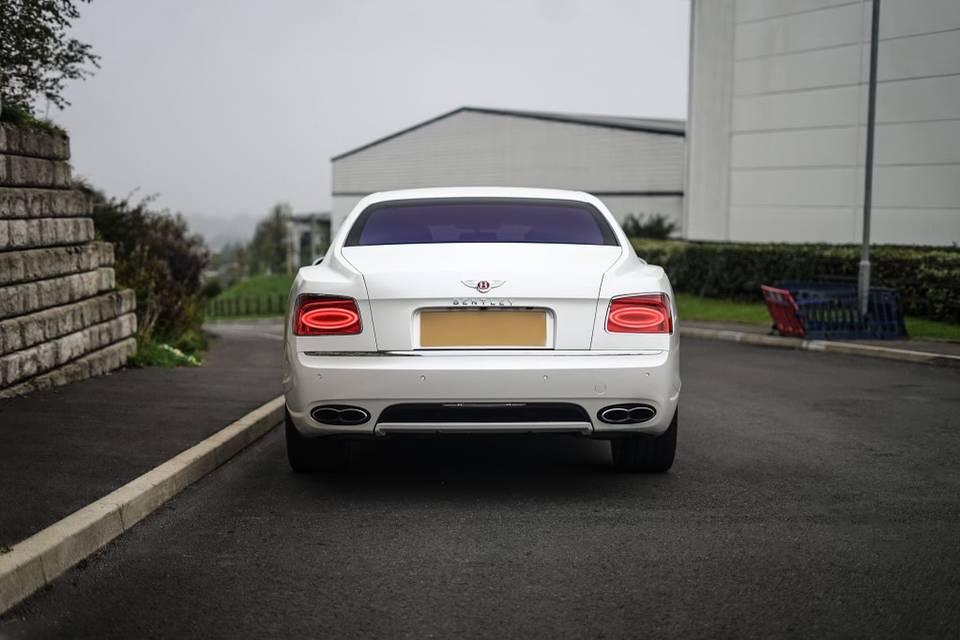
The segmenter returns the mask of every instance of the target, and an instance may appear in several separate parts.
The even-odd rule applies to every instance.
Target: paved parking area
[[[0,402],[0,544],[10,546],[99,498],[219,430],[280,393],[281,345],[278,326],[237,324],[215,327],[204,366],[197,368],[163,369],[155,368],[121,370],[111,375]]]
[[[355,450],[352,469],[341,475],[295,476],[287,468],[280,429],[202,481],[89,561],[0,621],[0,636],[19,637],[412,637],[636,638],[641,637],[957,637],[960,632],[960,500],[960,375],[952,369],[687,339],[682,346],[683,391],[678,456],[674,470],[663,476],[620,475],[610,471],[606,444],[569,438],[454,438],[374,442]]]

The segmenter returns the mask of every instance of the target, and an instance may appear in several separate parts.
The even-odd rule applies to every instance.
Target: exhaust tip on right
[[[644,404],[623,404],[619,405],[614,405],[601,409],[597,415],[598,419],[605,423],[612,424],[633,424],[645,422],[650,420],[656,416],[656,410],[651,406]]]

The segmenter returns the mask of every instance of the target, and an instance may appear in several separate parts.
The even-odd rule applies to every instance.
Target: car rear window
[[[432,199],[385,202],[372,205],[360,214],[347,236],[345,246],[447,243],[536,243],[602,245],[618,245],[616,237],[602,214],[590,204],[563,200],[505,199]]]

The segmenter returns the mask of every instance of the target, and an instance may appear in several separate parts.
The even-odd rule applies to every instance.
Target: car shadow
[[[339,472],[311,474],[309,479],[323,490],[346,494],[384,498],[400,496],[419,497],[509,496],[581,498],[602,496],[619,489],[635,492],[638,486],[664,484],[672,481],[669,474],[617,474],[611,463],[609,442],[565,435],[471,435],[416,437],[393,436],[386,438],[351,442],[348,469]]]

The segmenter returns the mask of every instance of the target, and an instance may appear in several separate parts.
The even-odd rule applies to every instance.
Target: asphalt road
[[[684,382],[677,463],[667,476],[631,476],[611,472],[606,444],[569,438],[455,438],[371,443],[355,452],[352,470],[342,475],[302,477],[288,471],[279,429],[196,486],[0,623],[0,637],[176,637],[293,636],[349,638],[504,637],[542,638],[737,637],[959,637],[960,627],[960,374],[941,368],[689,339],[682,344]]]

